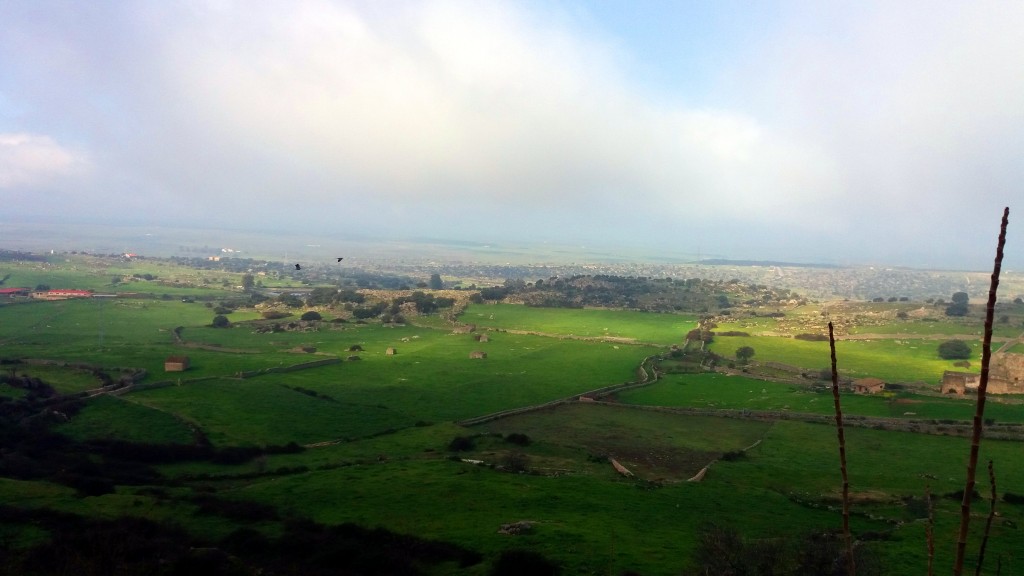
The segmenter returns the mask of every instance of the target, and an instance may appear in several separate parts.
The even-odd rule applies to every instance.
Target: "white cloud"
[[[308,183],[302,193],[311,199],[351,198],[356,190],[382,200],[484,204],[496,207],[535,202],[584,212],[621,209],[626,203],[668,207],[685,217],[700,218],[724,211],[744,219],[799,219],[792,208],[797,203],[810,207],[837,192],[833,161],[819,149],[778,134],[751,115],[725,110],[697,110],[650,99],[630,86],[617,47],[519,5],[496,2],[391,4],[384,15],[373,6],[311,1],[292,5],[234,5],[222,10],[193,10],[187,18],[160,18],[180,23],[164,40],[165,78],[171,98],[184,103],[193,126],[169,127],[179,140],[203,140],[175,148],[182,154],[204,156],[184,163],[203,167],[212,156],[224,163],[223,171],[254,180],[250,190],[285,180]],[[186,194],[206,195],[212,178],[207,170],[185,170],[166,175]],[[154,150],[153,162],[164,162],[164,151]]]
[[[0,133],[0,189],[33,188],[44,186],[64,177],[79,173],[86,167],[86,161],[79,155],[61,146],[48,136],[24,133]]]
[[[661,221],[742,238],[746,230],[777,231],[793,244],[813,245],[821,232],[856,233],[856,242],[880,244],[879,253],[928,233],[998,205],[1024,175],[1015,154],[1024,142],[1024,51],[1017,49],[1024,4],[1007,2],[785,3],[756,35],[741,27],[727,28],[735,37],[716,36],[715,9],[665,11],[665,15],[705,14],[709,31],[703,49],[723,46],[715,85],[678,84],[704,104],[698,108],[662,90],[671,80],[635,83],[632,73],[678,72],[654,46],[634,44],[595,25],[584,2],[564,5],[493,0],[416,2],[252,1],[104,4],[55,2],[46,10],[0,11],[1,119],[36,134],[66,134],[88,144],[95,178],[76,195],[98,211],[129,195],[140,204],[133,213],[227,214],[244,198],[250,218],[276,222],[295,217],[293,206],[317,208],[303,219],[338,214],[353,220],[414,224],[427,213],[450,220],[447,231],[497,213],[519,227],[597,229],[603,237],[636,237],[637,224],[654,214]],[[57,175],[56,169],[13,170],[12,149],[4,147],[0,174]],[[48,140],[49,149],[79,157]]]

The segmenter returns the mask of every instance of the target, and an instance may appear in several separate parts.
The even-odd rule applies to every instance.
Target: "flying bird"
[[[300,264],[296,263],[295,266],[295,270],[301,270],[301,268]]]
[[[338,257],[337,260],[337,262],[341,262],[343,259],[343,257]]]

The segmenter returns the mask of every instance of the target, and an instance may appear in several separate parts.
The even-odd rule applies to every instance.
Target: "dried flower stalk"
[[[973,420],[972,442],[967,469],[967,476],[961,506],[961,515],[954,568],[954,576],[962,575],[970,519],[971,499],[975,486],[976,470],[983,426],[983,419],[991,355],[991,345],[995,304],[1008,222],[1009,208],[1006,207],[1003,214],[986,309],[980,380],[977,395],[976,411]]]

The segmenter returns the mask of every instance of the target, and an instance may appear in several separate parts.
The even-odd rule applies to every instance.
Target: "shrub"
[[[942,342],[938,347],[938,353],[940,357],[947,360],[958,359],[969,359],[972,353],[971,347],[964,341],[955,339]]]
[[[457,436],[449,443],[448,448],[451,451],[470,451],[475,448],[475,444],[473,438],[469,436]]]
[[[507,470],[511,472],[524,472],[528,471],[530,462],[529,456],[521,452],[510,452],[502,460],[502,466]]]
[[[292,315],[290,313],[282,311],[276,310],[267,310],[261,313],[261,314],[264,319],[280,319],[285,318]]]
[[[318,321],[322,320],[322,316],[316,311],[311,310],[304,313],[300,318],[303,321]]]
[[[527,446],[532,442],[528,435],[521,433],[509,433],[505,438],[506,442],[522,446]]]
[[[218,315],[214,317],[211,325],[215,328],[225,328],[230,326],[230,322],[225,315]]]
[[[1024,504],[1024,495],[1020,495],[1010,492],[1006,492],[1003,496],[1003,501],[1009,504],[1016,504],[1014,505]]]
[[[813,334],[806,333],[802,334],[798,334],[794,336],[795,339],[807,341],[828,341],[829,339],[827,335],[817,334]]]

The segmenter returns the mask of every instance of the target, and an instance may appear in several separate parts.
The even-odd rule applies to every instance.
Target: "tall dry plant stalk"
[[[990,485],[990,509],[985,528],[980,548],[975,574],[975,576],[980,576],[984,560],[987,545],[993,520],[996,512],[996,500],[997,496],[996,483],[993,461],[990,459],[988,463],[988,470]]]
[[[846,458],[846,448],[840,397],[835,344],[833,322],[828,323],[831,357],[832,388],[839,448],[842,482],[843,522],[843,533],[846,550],[847,571],[848,576],[854,576],[856,572],[853,551],[853,545],[849,522],[849,485]]]
[[[986,309],[980,380],[977,395],[976,411],[973,420],[972,442],[967,469],[967,476],[961,506],[961,514],[954,571],[954,576],[962,575],[970,519],[971,497],[974,491],[977,464],[983,425],[983,419],[990,365],[994,310],[1008,222],[1009,208],[1006,207],[1003,214]]]
[[[933,568],[934,560],[934,508],[930,491],[930,485],[926,487],[925,493],[927,506],[927,511],[928,515],[926,527],[926,537],[928,554],[927,567],[927,576],[933,576],[934,572]]]

